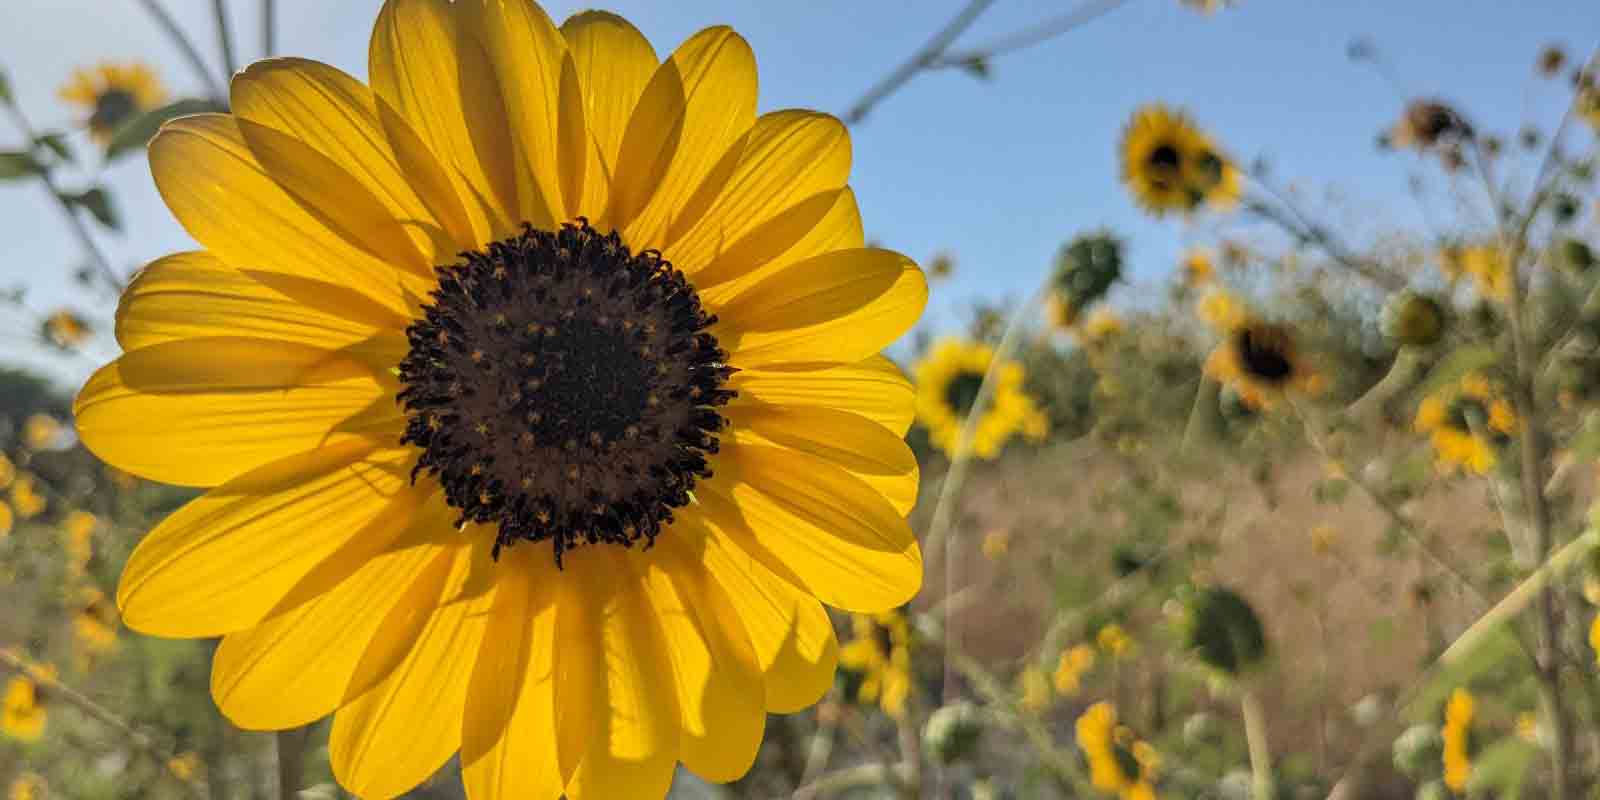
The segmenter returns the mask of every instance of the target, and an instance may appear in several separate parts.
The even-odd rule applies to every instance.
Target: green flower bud
[[[970,756],[976,748],[982,734],[981,712],[972,704],[962,700],[935,710],[930,716],[923,730],[924,749],[935,762],[948,765]]]
[[[1399,345],[1423,347],[1437,343],[1444,333],[1446,320],[1444,307],[1432,297],[1408,291],[1403,291],[1393,296],[1383,309],[1381,323],[1384,335]]]

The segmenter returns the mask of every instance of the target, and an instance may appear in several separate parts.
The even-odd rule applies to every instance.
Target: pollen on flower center
[[[652,250],[633,254],[616,233],[601,235],[582,218],[554,232],[526,227],[521,234],[463,254],[464,262],[437,269],[439,282],[422,314],[407,330],[410,348],[399,369],[408,424],[402,440],[423,450],[412,477],[425,470],[441,483],[448,503],[460,511],[460,521],[498,525],[494,552],[522,541],[552,541],[557,565],[565,551],[584,543],[651,544],[677,508],[687,504],[696,480],[710,475],[706,456],[716,452],[723,420],[717,410],[736,395],[723,385],[734,370],[708,328],[714,323],[684,275]]]

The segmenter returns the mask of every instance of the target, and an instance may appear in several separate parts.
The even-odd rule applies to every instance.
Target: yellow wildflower
[[[1092,645],[1081,643],[1061,653],[1054,677],[1054,685],[1058,694],[1068,697],[1075,696],[1081,689],[1082,676],[1093,667],[1097,653]]]

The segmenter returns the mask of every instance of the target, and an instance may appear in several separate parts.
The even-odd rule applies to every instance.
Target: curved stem
[[[1274,800],[1276,795],[1269,747],[1267,739],[1266,716],[1252,688],[1242,688],[1240,695],[1240,701],[1252,774],[1253,789],[1251,794],[1252,800]]]
[[[267,58],[273,56],[276,52],[276,0],[260,0],[261,17],[260,21],[262,57]]]
[[[196,47],[158,0],[138,0],[157,24],[178,47],[179,51],[190,64],[205,86],[213,101],[222,104],[227,96],[223,86],[219,84]]]
[[[127,286],[124,279],[117,274],[93,237],[90,231],[72,204],[63,193],[55,178],[52,166],[42,164],[36,175],[62,212],[69,226],[85,253],[110,284],[119,292]],[[37,132],[19,106],[9,102],[6,106],[16,126],[32,148],[38,140]]]
[[[929,63],[928,68],[945,68],[962,66],[1033,47],[1082,26],[1125,5],[1129,0],[1094,0],[1066,14],[968,49],[948,52]]]
[[[219,44],[219,49],[222,54],[225,76],[230,79],[237,70],[237,64],[234,53],[230,22],[226,7],[226,0],[213,0],[213,9]]]
[[[876,104],[910,81],[917,74],[930,66],[995,0],[971,0],[958,14],[907,60],[872,87],[844,113],[843,118],[846,123],[852,125],[860,123]]]

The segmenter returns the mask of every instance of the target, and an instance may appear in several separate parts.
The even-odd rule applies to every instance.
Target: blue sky
[[[1417,209],[1405,192],[1412,159],[1375,153],[1372,140],[1398,113],[1402,94],[1370,68],[1347,60],[1346,47],[1356,37],[1370,38],[1385,53],[1407,94],[1439,94],[1459,101],[1482,128],[1512,132],[1526,119],[1553,122],[1566,95],[1553,84],[1532,80],[1531,62],[1541,45],[1556,41],[1581,54],[1600,43],[1600,19],[1591,0],[1250,0],[1208,18],[1186,10],[1175,0],[1132,0],[1108,16],[1046,44],[996,60],[987,82],[954,70],[920,75],[854,130],[854,184],[870,237],[923,261],[940,249],[956,254],[959,274],[936,288],[927,324],[950,328],[973,299],[1023,295],[1037,283],[1059,243],[1085,229],[1109,225],[1129,239],[1136,283],[1123,289],[1120,302],[1133,302],[1174,265],[1184,245],[1209,241],[1210,229],[1142,218],[1120,186],[1114,154],[1122,126],[1135,106],[1155,99],[1186,107],[1237,154],[1270,157],[1281,180],[1340,190],[1339,219],[1374,230],[1416,221]],[[619,0],[606,6],[632,19],[664,54],[701,26],[729,23],[750,39],[760,63],[762,110],[800,106],[840,113],[964,4],[963,0],[899,3],[865,0],[783,3],[724,0]],[[176,93],[196,92],[201,85],[132,0],[10,0],[0,38],[0,59],[36,125],[66,124],[70,116],[53,95],[74,66],[100,59],[143,59],[153,64]],[[76,246],[42,192],[33,186],[0,185],[1,287],[27,283],[37,309],[67,303],[106,319],[110,298],[87,298],[65,279],[77,261]],[[280,0],[279,52],[322,60],[364,77],[368,34],[380,0]],[[143,159],[133,157],[105,173],[123,207],[129,233],[102,241],[123,270],[192,244],[160,204]],[[973,46],[1075,7],[1067,2],[999,0],[960,41]],[[209,1],[164,0],[217,65]],[[238,49],[246,59],[258,56],[255,0],[232,0]],[[69,381],[114,351],[108,340],[83,360],[55,372]],[[0,339],[0,360],[39,361],[9,339]],[[557,1],[546,6],[557,19],[588,5]],[[14,131],[0,126],[0,146],[16,143]]]

